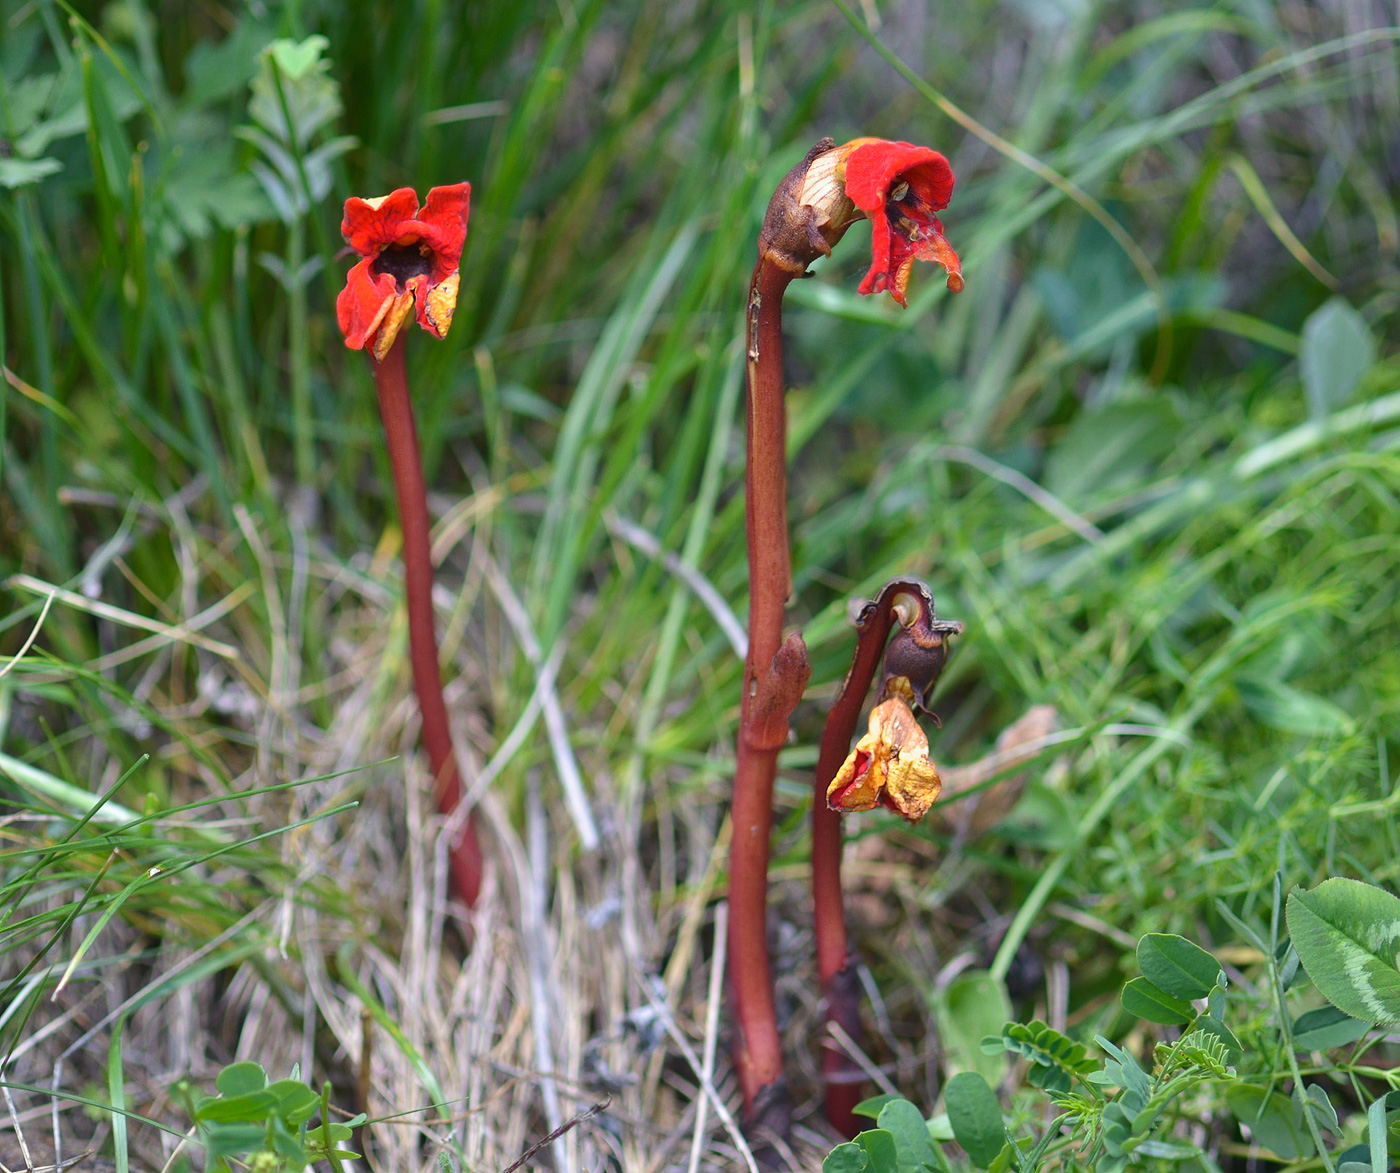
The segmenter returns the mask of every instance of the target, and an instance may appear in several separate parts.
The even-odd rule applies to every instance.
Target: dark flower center
[[[424,241],[411,244],[391,244],[382,250],[371,265],[371,269],[376,275],[384,273],[392,276],[401,290],[412,277],[430,274],[433,266],[432,251]]]
[[[899,180],[892,185],[885,204],[887,222],[908,240],[919,241],[925,234],[924,229],[932,215],[932,211],[913,190],[907,181]]]

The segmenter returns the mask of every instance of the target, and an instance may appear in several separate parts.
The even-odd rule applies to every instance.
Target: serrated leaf
[[[1148,934],[1141,938],[1137,947],[1137,959],[1143,976],[1160,990],[1177,999],[1188,1000],[1205,997],[1219,983],[1221,965],[1210,953],[1182,937],[1174,934]]]
[[[1293,1040],[1296,1048],[1303,1051],[1324,1050],[1350,1043],[1361,1037],[1371,1029],[1371,1024],[1352,1017],[1336,1007],[1328,1005],[1301,1015],[1293,1025]]]
[[[945,1104],[956,1140],[978,1168],[988,1169],[1006,1144],[1006,1131],[999,1104],[994,1093],[984,1078],[975,1072],[963,1072],[952,1077],[945,1088]]]
[[[863,1173],[869,1168],[865,1150],[859,1145],[852,1142],[848,1142],[837,1146],[823,1160],[822,1173]]]
[[[927,1125],[921,1112],[907,1100],[896,1098],[885,1105],[878,1117],[878,1128],[887,1131],[894,1137],[900,1173],[923,1173],[927,1170],[936,1170],[938,1166],[936,1152],[932,1143]]]
[[[220,1094],[226,1096],[233,1096],[263,1090],[268,1082],[266,1072],[262,1066],[254,1062],[238,1062],[225,1067],[216,1077],[215,1085]]]
[[[1400,1024],[1400,899],[1381,889],[1351,879],[1333,878],[1308,891],[1294,889],[1287,901],[1288,928],[1305,970],[1324,997],[1355,1019],[1394,1026]]]
[[[1376,346],[1365,320],[1341,297],[1333,297],[1307,318],[1301,331],[1299,367],[1311,418],[1320,418],[1350,398],[1363,376],[1376,360]]]
[[[1124,1009],[1136,1017],[1154,1023],[1169,1025],[1189,1023],[1195,1016],[1194,1008],[1189,1003],[1173,997],[1158,988],[1144,977],[1138,977],[1126,983],[1121,992],[1120,999]]]

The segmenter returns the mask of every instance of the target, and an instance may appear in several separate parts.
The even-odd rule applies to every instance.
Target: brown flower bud
[[[784,179],[770,201],[759,236],[759,252],[790,271],[802,272],[820,256],[828,256],[850,225],[864,216],[845,194],[845,160],[853,147],[866,140],[859,140],[837,147],[832,138],[821,139]]]

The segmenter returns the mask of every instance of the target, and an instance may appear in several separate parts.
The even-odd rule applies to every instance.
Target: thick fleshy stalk
[[[783,612],[791,587],[786,515],[785,428],[781,306],[784,290],[798,274],[765,254],[761,256],[751,282],[748,315],[746,521],[750,583],[749,644],[745,666],[732,807],[729,894],[729,978],[737,1026],[734,1059],[744,1098],[746,1121],[786,1133],[790,1117],[775,1010],[767,941],[767,873],[770,845],[772,799],[778,752],[786,739],[788,719],[810,675],[803,643],[797,634],[782,640]]]
[[[421,735],[434,778],[438,810],[451,814],[463,797],[442,686],[431,596],[433,576],[425,483],[405,370],[406,333],[400,333],[381,362],[367,355],[374,378],[391,461],[402,531],[411,664],[421,715]],[[482,859],[474,821],[469,817],[458,839],[450,847],[449,860],[453,889],[468,907],[474,907],[481,887]]]
[[[847,756],[866,698],[895,622],[920,625],[943,635],[961,631],[961,624],[941,623],[935,619],[933,598],[924,584],[915,579],[896,579],[886,584],[874,601],[867,603],[856,617],[857,640],[853,662],[825,721],[815,776],[812,809],[811,878],[817,958],[823,998],[824,1023],[837,1023],[853,1041],[860,1042],[859,986],[846,931],[841,882],[842,830],[840,813],[828,806],[827,790]],[[863,1099],[859,1066],[833,1038],[823,1040],[822,1065],[827,1122],[844,1135],[853,1136],[864,1126],[852,1109]]]

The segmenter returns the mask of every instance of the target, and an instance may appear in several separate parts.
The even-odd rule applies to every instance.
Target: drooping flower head
[[[872,224],[872,264],[858,291],[863,295],[887,291],[902,307],[914,259],[935,261],[947,271],[947,289],[959,293],[964,286],[959,258],[944,236],[942,224],[935,213],[948,205],[955,182],[951,167],[943,155],[924,146],[878,140],[856,140],[846,159],[846,194],[853,204],[868,216]]]
[[[467,232],[470,184],[464,183],[432,188],[420,213],[416,191],[406,187],[374,199],[351,198],[346,201],[341,229],[345,241],[364,258],[349,271],[345,287],[337,297],[337,318],[348,348],[370,348],[376,359],[383,360],[411,311],[416,308],[418,323],[436,338],[445,337],[453,316],[460,279],[458,267]]]
[[[888,679],[885,698],[870,714],[867,734],[859,740],[827,788],[827,803],[833,809],[841,811],[864,811],[883,805],[913,823],[922,819],[941,792],[941,780],[929,754],[929,742],[911,710],[913,689],[903,676]]]
[[[936,213],[949,205],[955,178],[946,157],[930,148],[875,138],[858,138],[838,146],[830,139],[821,140],[783,181],[771,201],[759,240],[760,252],[790,270],[801,271],[819,255],[828,255],[850,225],[864,216],[872,223],[872,261],[858,292],[867,295],[886,291],[903,306],[914,259],[935,261],[947,271],[947,288],[959,293],[964,286],[959,258],[946,238]]]

